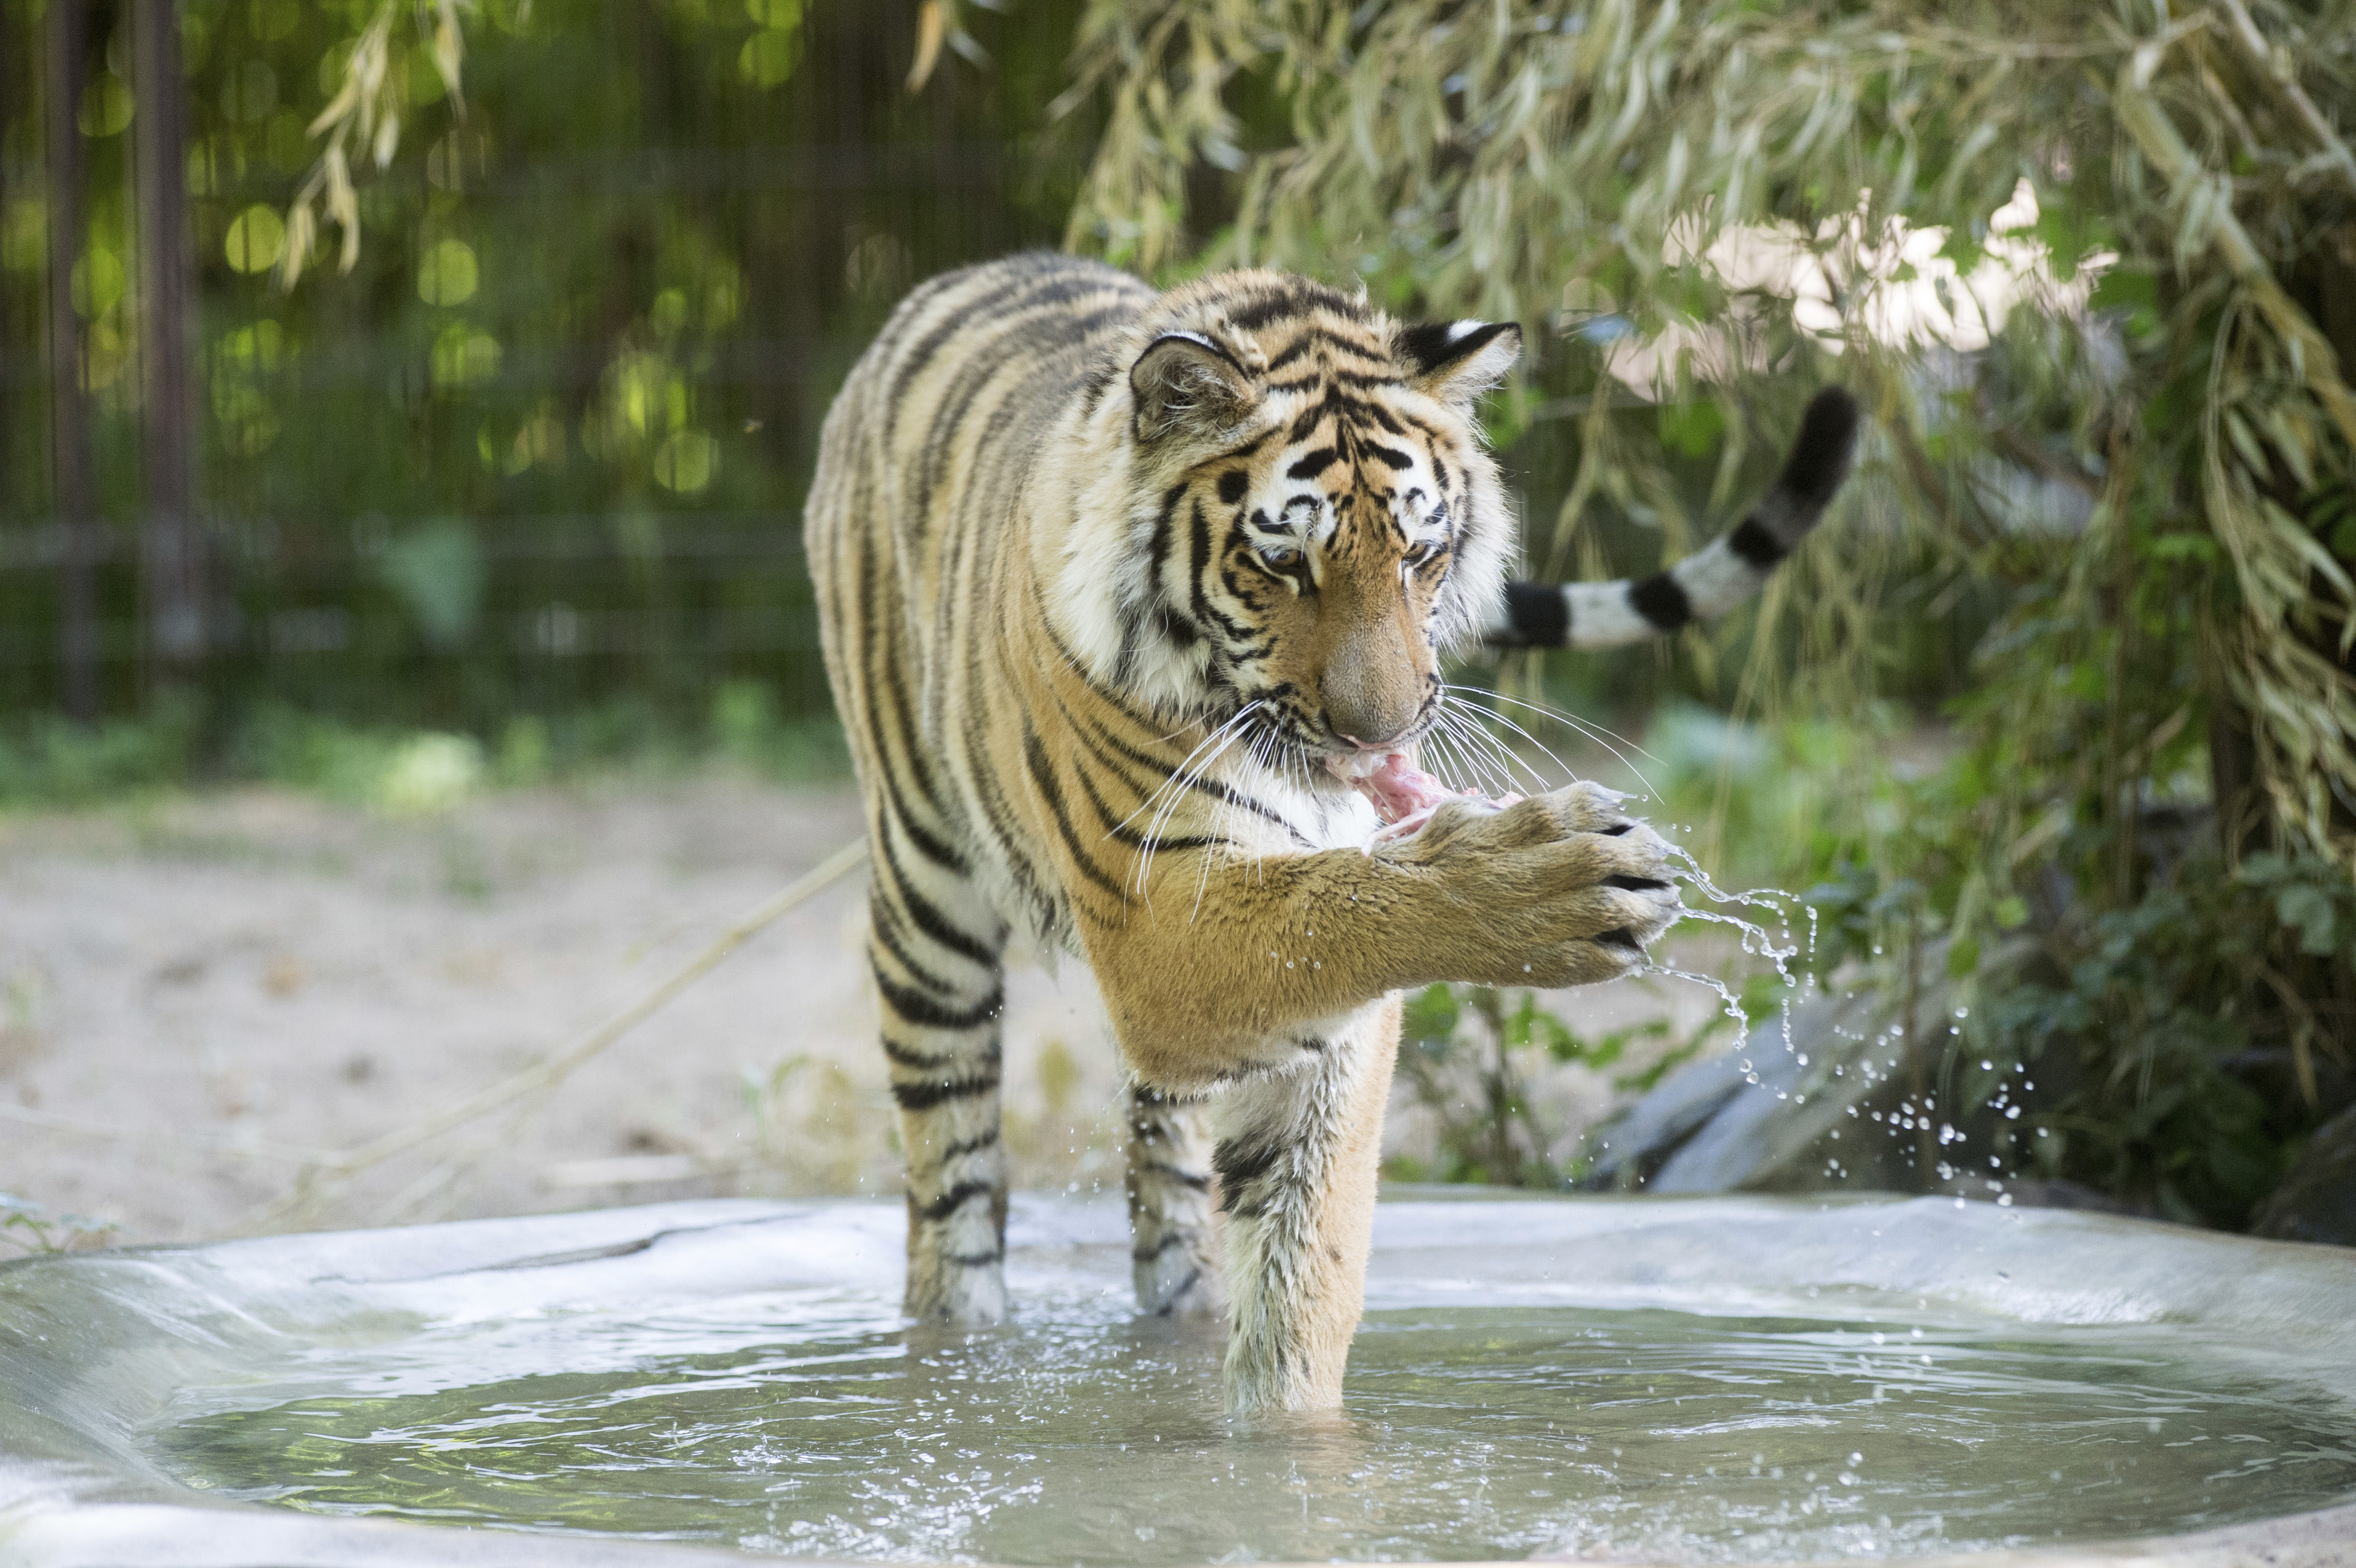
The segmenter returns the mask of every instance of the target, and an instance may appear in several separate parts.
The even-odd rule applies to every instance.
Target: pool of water
[[[899,1318],[900,1205],[720,1202],[102,1254],[0,1265],[0,1560],[15,1564],[411,1563],[546,1564],[683,1562],[681,1547],[770,1556],[1081,1564],[1597,1557],[1669,1563],[1807,1562],[1983,1552],[2140,1539],[2154,1563],[2340,1563],[2356,1527],[2356,1255],[2096,1217],[1885,1199],[1387,1202],[1341,1416],[1238,1426],[1220,1412],[1217,1335],[1132,1319],[1119,1206],[1017,1200],[1009,1266],[1017,1319],[983,1333],[913,1328]]]
[[[1707,1317],[1672,1312],[1472,1307],[1376,1312],[1358,1336],[1344,1420],[1301,1429],[1236,1430],[1219,1415],[1215,1347],[1111,1316],[1093,1300],[1033,1302],[1021,1326],[971,1336],[907,1335],[884,1302],[841,1297],[762,1302],[616,1327],[575,1321],[446,1344],[448,1363],[468,1369],[509,1357],[557,1370],[442,1386],[432,1346],[413,1346],[399,1369],[354,1369],[349,1391],[199,1417],[159,1431],[152,1453],[188,1486],[322,1512],[719,1541],[762,1552],[1040,1564],[1504,1558],[1569,1552],[1691,1563],[1904,1554],[2182,1531],[2308,1509],[2356,1496],[2356,1410],[2281,1369],[2160,1328],[1979,1331],[1908,1322]]]

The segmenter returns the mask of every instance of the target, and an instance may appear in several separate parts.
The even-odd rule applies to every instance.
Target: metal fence
[[[487,1],[468,37],[464,114],[441,99],[413,48],[405,146],[361,187],[363,251],[350,275],[323,262],[291,293],[243,266],[319,150],[304,135],[367,8],[295,5],[285,0],[0,0],[0,714],[70,707],[77,667],[96,710],[134,711],[166,682],[382,721],[468,726],[626,695],[680,709],[726,679],[758,679],[787,712],[825,707],[798,514],[827,396],[898,291],[934,270],[1058,238],[1087,128],[1045,123],[1071,34],[1070,5],[968,17],[991,63],[944,62],[920,94],[905,86],[919,21],[916,3],[718,5]],[[188,470],[185,552],[201,567],[202,654],[187,668],[168,656],[173,462]],[[184,55],[178,142],[144,123],[162,27]],[[177,389],[156,371],[176,343],[187,361]],[[165,165],[185,219],[154,196]],[[187,412],[178,454],[157,433]],[[69,447],[85,451],[78,500]]]

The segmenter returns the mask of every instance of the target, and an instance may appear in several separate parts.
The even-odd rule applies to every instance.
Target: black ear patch
[[[1227,349],[1207,336],[1187,331],[1164,333],[1150,343],[1132,366],[1130,376],[1141,438],[1151,441],[1185,427],[1208,432],[1231,425],[1260,399],[1259,382]]]
[[[1419,389],[1447,401],[1466,405],[1502,379],[1520,356],[1521,330],[1516,323],[1459,322],[1418,324],[1399,329],[1394,338],[1394,356],[1405,379]]]

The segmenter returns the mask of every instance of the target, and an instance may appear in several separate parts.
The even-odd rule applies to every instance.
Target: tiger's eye
[[[1298,564],[1301,558],[1301,552],[1298,548],[1283,543],[1260,546],[1258,553],[1263,562],[1275,570],[1288,570]]]
[[[1222,501],[1231,505],[1240,501],[1248,486],[1248,478],[1243,471],[1232,470],[1222,475],[1218,482],[1218,494]]]

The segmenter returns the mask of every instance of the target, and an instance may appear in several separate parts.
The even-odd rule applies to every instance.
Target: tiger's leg
[[[1210,1198],[1211,1115],[1201,1098],[1161,1093],[1142,1083],[1131,1083],[1126,1185],[1132,1239],[1133,1275],[1140,1311],[1151,1315],[1190,1317],[1215,1317],[1226,1303],[1214,1236],[1215,1219]]]
[[[1320,1038],[1312,1058],[1301,1071],[1251,1077],[1229,1089],[1217,1106],[1215,1163],[1226,1220],[1227,1276],[1233,1311],[1226,1367],[1226,1403],[1236,1413],[1325,1408],[1337,1405],[1347,1353],[1362,1311],[1385,1109],[1399,1037],[1401,1002],[1394,996],[1366,1007]]]
[[[905,1311],[919,1318],[976,1324],[1001,1321],[1007,1310],[1002,1263],[1009,1192],[1001,1133],[1001,1100],[1003,923],[969,880],[920,856],[897,853],[886,824],[872,840],[888,851],[878,855],[871,902],[870,957],[880,1005],[882,1037],[906,1158],[907,1253]]]

